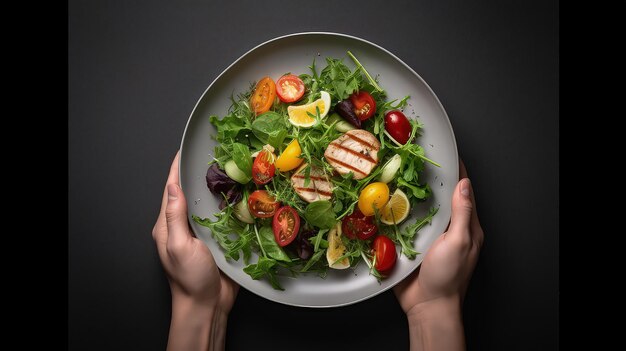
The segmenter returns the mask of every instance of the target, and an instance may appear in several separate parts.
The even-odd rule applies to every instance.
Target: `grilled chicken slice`
[[[366,177],[378,163],[378,153],[381,145],[377,138],[371,133],[365,130],[359,129],[355,129],[347,132],[332,142],[327,148],[324,154],[325,158],[338,173],[343,174],[354,173],[354,179],[362,179]]]
[[[311,166],[310,174],[309,176],[310,180],[305,187],[305,171],[308,164],[305,163],[291,176],[291,184],[298,195],[304,200],[310,203],[320,200],[330,200],[332,195],[333,185],[330,180],[329,176],[325,174],[323,169],[315,166]]]

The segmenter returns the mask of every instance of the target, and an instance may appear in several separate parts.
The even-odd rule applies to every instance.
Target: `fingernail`
[[[178,198],[177,196],[178,192],[177,185],[175,184],[170,184],[167,186],[168,196],[168,201],[176,200]]]
[[[469,197],[470,193],[471,182],[470,181],[468,178],[461,180],[460,190],[461,194],[467,197]]]

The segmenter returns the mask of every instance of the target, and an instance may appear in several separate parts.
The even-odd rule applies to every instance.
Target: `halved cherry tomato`
[[[249,197],[248,202],[248,206],[251,214],[259,218],[268,218],[273,216],[276,212],[280,205],[266,190],[255,190]]]
[[[357,116],[361,121],[366,120],[371,117],[375,113],[376,109],[376,104],[374,98],[370,94],[365,91],[361,91],[353,94],[349,97],[351,101],[354,106],[354,111]]]
[[[295,209],[289,206],[283,206],[274,214],[272,226],[275,239],[279,246],[283,247],[291,243],[296,237],[298,233],[300,224],[300,218]]]
[[[276,96],[276,86],[273,80],[268,76],[266,76],[260,80],[257,84],[253,93],[250,99],[251,107],[252,111],[257,115],[267,112],[272,106],[275,100]]]
[[[390,111],[385,114],[385,129],[390,136],[398,143],[402,145],[406,144],[409,140],[412,131],[412,127],[409,121],[405,115],[400,111]]]
[[[395,246],[391,239],[383,235],[379,235],[374,240],[372,246],[372,250],[376,260],[375,265],[376,270],[383,272],[390,270],[395,265],[397,256]]]
[[[362,212],[356,209],[353,213],[345,217],[342,221],[342,231],[344,235],[351,239],[357,238],[361,240],[366,240],[370,238],[376,234],[378,228],[374,223],[372,216],[365,216]]]
[[[272,178],[275,174],[275,164],[276,156],[270,151],[264,148],[264,149],[260,151],[256,158],[254,160],[252,168],[252,177],[255,184],[260,185],[268,183]]]
[[[305,90],[305,86],[302,80],[298,76],[290,74],[291,75],[285,75],[278,79],[276,86],[276,91],[278,96],[280,100],[286,103],[290,103],[295,102],[301,99],[304,94]]]

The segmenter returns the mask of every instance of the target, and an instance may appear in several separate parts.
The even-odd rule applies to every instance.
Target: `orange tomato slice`
[[[268,76],[264,77],[258,82],[250,99],[251,107],[252,110],[255,114],[255,116],[266,112],[271,108],[276,98],[276,86],[274,81]]]

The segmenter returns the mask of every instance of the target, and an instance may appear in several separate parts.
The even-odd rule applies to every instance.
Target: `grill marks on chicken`
[[[370,132],[360,129],[355,129],[347,132],[329,144],[323,156],[328,162],[338,173],[343,174],[354,173],[354,179],[362,179],[369,175],[378,162],[378,153],[381,145],[377,138]]]
[[[334,187],[330,180],[329,176],[325,173],[323,169],[315,166],[311,166],[308,184],[305,187],[306,179],[305,171],[309,164],[304,164],[291,176],[291,182],[292,186],[296,192],[301,198],[309,203],[320,200],[330,200],[332,196],[332,192]]]

